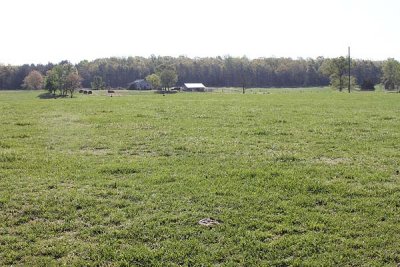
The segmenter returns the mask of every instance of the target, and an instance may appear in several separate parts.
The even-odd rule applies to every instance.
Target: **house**
[[[139,80],[135,80],[135,81],[128,84],[128,89],[131,90],[151,90],[152,88],[151,84],[144,79],[137,79]]]
[[[183,90],[184,91],[200,92],[204,92],[206,89],[206,87],[201,83],[184,83]]]

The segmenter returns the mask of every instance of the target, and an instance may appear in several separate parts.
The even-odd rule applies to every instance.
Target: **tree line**
[[[327,58],[319,57],[315,59],[269,58],[263,58],[249,59],[245,57],[233,57],[229,56],[221,57],[191,58],[183,56],[178,57],[150,56],[151,57],[104,58],[91,61],[85,60],[73,65],[66,61],[55,64],[51,63],[45,64],[15,66],[9,65],[0,65],[0,89],[19,89],[26,88],[25,78],[33,71],[40,73],[45,77],[43,84],[47,81],[49,72],[66,65],[73,69],[73,73],[80,74],[82,87],[88,88],[94,86],[117,88],[126,88],[127,84],[137,79],[142,79],[156,73],[161,73],[160,68],[168,69],[176,73],[176,84],[181,85],[188,82],[200,82],[210,87],[304,87],[333,85],[341,90],[344,86],[344,78],[347,74],[346,58]],[[377,84],[383,82],[388,89],[396,89],[400,83],[398,61],[391,59],[384,61],[377,61],[352,59],[351,66],[352,85],[357,84],[365,89],[372,88]]]

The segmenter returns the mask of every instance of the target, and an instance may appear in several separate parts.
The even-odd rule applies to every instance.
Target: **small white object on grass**
[[[201,219],[198,223],[201,225],[206,226],[211,226],[218,225],[221,223],[216,220],[211,218],[203,218],[205,219]]]

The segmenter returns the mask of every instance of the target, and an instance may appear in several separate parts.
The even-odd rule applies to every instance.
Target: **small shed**
[[[206,88],[202,83],[184,83],[183,89],[184,91],[201,92],[205,92]]]
[[[152,88],[151,84],[144,79],[137,79],[139,80],[135,80],[135,81],[128,84],[128,89],[131,90],[151,90]]]

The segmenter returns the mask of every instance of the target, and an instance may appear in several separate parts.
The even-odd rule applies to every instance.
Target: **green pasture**
[[[315,88],[311,89],[253,89],[243,95],[239,89],[227,93],[219,89],[211,93],[178,93],[169,95],[123,92],[118,96],[110,97],[98,92],[93,95],[76,94],[75,98],[47,98],[42,91],[0,91],[0,265],[45,266],[61,265],[72,266],[340,266],[396,266],[400,260],[400,94],[379,92],[350,94]],[[198,220],[211,217],[221,223],[212,227],[199,225]]]

